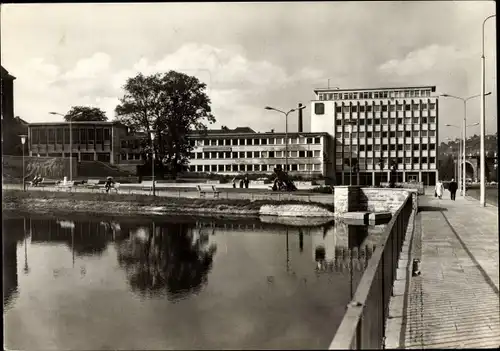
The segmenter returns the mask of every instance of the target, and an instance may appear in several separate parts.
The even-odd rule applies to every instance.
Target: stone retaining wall
[[[364,188],[357,186],[336,186],[334,189],[334,210],[336,215],[348,212],[366,211],[369,212],[388,212],[395,213],[402,205],[408,196],[413,196],[413,207],[417,209],[417,189],[371,188]]]

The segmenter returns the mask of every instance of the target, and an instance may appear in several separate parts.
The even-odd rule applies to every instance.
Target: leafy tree
[[[173,176],[184,169],[188,162],[188,156],[193,147],[187,138],[188,133],[194,130],[202,132],[207,129],[205,122],[214,123],[215,119],[211,112],[210,100],[205,92],[206,86],[195,77],[173,71],[161,74],[159,73],[147,76],[140,74],[128,79],[124,87],[125,93],[115,110],[119,120],[136,132],[145,132],[142,142],[143,149],[150,151],[149,131],[153,130],[155,137],[153,152],[157,160],[161,160]]]
[[[66,121],[72,120],[73,121],[107,121],[107,117],[104,111],[103,112],[100,108],[83,106],[73,106],[66,116],[64,117]]]
[[[439,177],[443,180],[450,180],[454,178],[455,168],[455,163],[452,155],[443,155],[441,161],[440,159],[439,168]]]

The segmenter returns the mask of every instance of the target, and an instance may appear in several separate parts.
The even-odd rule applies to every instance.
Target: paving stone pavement
[[[415,229],[421,228],[421,235],[416,235],[411,257],[421,259],[421,275],[410,279],[408,302],[403,324],[401,348],[489,348],[500,347],[499,264],[498,211],[496,207],[480,207],[477,200],[459,197],[455,202],[448,199],[437,200],[432,196],[423,196],[418,198],[421,211],[417,215]]]

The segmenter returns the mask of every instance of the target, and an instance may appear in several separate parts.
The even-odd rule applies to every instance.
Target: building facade
[[[248,128],[237,128],[233,130],[210,130],[203,134],[191,134],[189,138],[193,148],[190,157],[189,172],[215,173],[227,175],[235,175],[243,173],[256,174],[260,173],[265,174],[272,173],[275,167],[285,168],[285,133],[276,133],[272,132],[260,133]],[[287,134],[288,140],[287,146],[289,174],[310,179],[319,177],[330,178],[333,182],[334,172],[334,149],[333,138],[325,132],[308,133],[304,132],[296,132]]]
[[[435,86],[368,89],[315,89],[316,98],[311,103],[311,131],[324,131],[334,136],[336,141],[335,168],[337,184],[377,185],[389,181],[391,165],[396,165],[398,182],[420,181],[427,185],[434,185],[438,177],[437,165],[438,127],[438,98],[432,94],[436,91]],[[359,170],[357,173],[355,164]]]
[[[101,122],[97,121],[87,122],[75,122],[71,122],[72,138],[71,142],[72,148],[72,156],[79,161],[100,161],[115,164],[120,160],[121,144],[121,139],[127,137],[127,128],[122,124],[118,122]],[[45,123],[30,123],[28,129],[28,135],[29,155],[34,156],[59,157],[70,157],[70,122],[47,122]]]
[[[191,133],[188,138],[194,150],[190,153],[188,171],[195,173],[213,173],[222,175],[255,174],[272,174],[275,167],[285,168],[285,133],[259,133],[249,128],[209,130],[204,133]],[[135,172],[137,165],[144,164],[141,142],[147,137],[144,133],[131,134],[125,125],[118,122],[73,122],[71,126],[72,132],[72,156],[79,161],[98,161],[110,163],[128,171]],[[288,133],[288,162],[290,174],[310,179],[319,178],[329,178],[329,183],[333,183],[335,150],[332,137],[326,133],[303,133]],[[30,156],[61,157],[69,157],[70,143],[70,124],[66,122],[34,123],[29,124],[28,144]]]

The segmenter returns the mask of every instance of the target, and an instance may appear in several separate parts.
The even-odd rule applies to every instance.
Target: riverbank
[[[215,199],[169,198],[134,194],[108,194],[37,191],[3,190],[2,210],[7,211],[27,211],[31,213],[45,213],[56,212],[97,214],[120,215],[151,215],[174,214],[189,214],[199,216],[215,216],[226,215],[246,217],[259,217],[262,208],[274,208],[274,214],[280,216],[280,209],[287,210],[293,205],[297,216],[314,217],[329,215],[333,216],[333,205],[310,202],[303,202],[295,200],[285,200],[281,201],[271,200]]]

